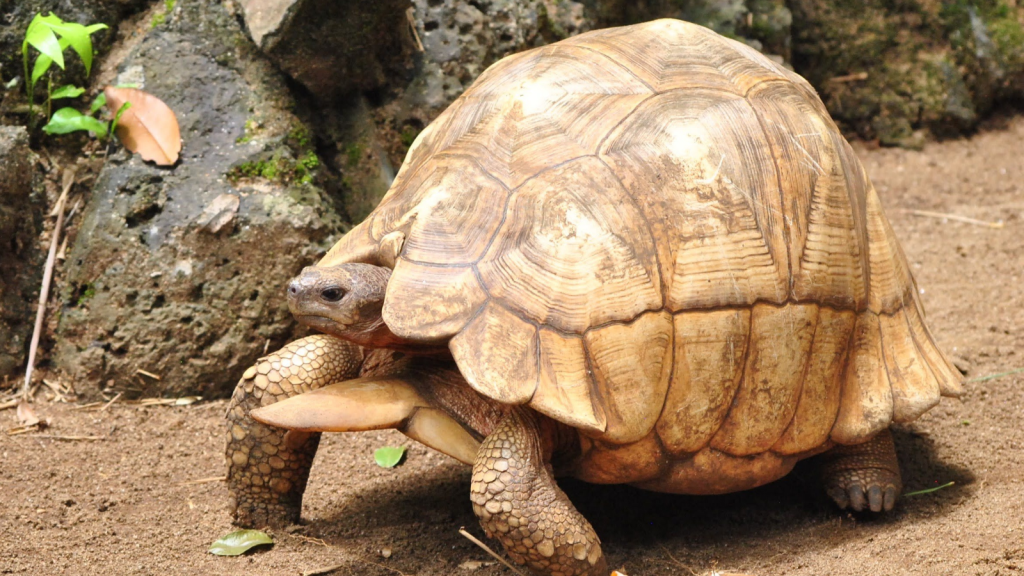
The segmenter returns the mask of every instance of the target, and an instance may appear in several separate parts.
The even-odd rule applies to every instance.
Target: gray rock
[[[290,76],[301,83],[323,103],[328,104],[357,90],[366,91],[383,87],[391,78],[403,76],[413,44],[406,12],[409,0],[385,0],[374,2],[338,2],[334,0],[239,0],[250,36],[259,48]]]
[[[45,206],[41,195],[32,195],[32,155],[28,145],[28,134],[24,127],[0,126],[0,271],[0,373],[0,377],[14,375],[24,364],[33,325],[35,308],[41,276],[41,253],[37,244]]]
[[[54,361],[86,397],[97,397],[101,386],[143,395],[227,395],[241,374],[268,347],[275,348],[292,337],[295,324],[286,307],[283,290],[288,279],[311,262],[335,239],[341,224],[324,192],[307,181],[316,164],[306,129],[290,111],[295,105],[276,70],[249,45],[236,21],[220,3],[180,0],[171,20],[151,31],[120,65],[121,70],[143,70],[145,90],[164,100],[178,116],[184,146],[177,166],[161,169],[123,151],[114,154],[99,174],[68,257],[62,311],[57,333]],[[160,376],[160,381],[140,373],[139,369]]]
[[[594,24],[593,13],[588,13],[583,3],[566,0],[491,0],[476,2],[457,0],[414,0],[417,32],[425,51],[416,57],[415,73],[401,100],[406,106],[431,119],[462,93],[483,70],[504,56],[526,49],[550,43],[591,29]]]

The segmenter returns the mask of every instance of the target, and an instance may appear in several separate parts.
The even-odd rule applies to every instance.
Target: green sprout
[[[37,83],[51,68],[54,63],[61,69],[65,69],[64,51],[69,47],[77,53],[85,66],[87,77],[90,73],[94,55],[91,38],[92,33],[108,28],[106,24],[99,23],[86,26],[75,23],[66,23],[51,12],[48,16],[36,15],[26,30],[22,46],[22,52],[30,119],[33,115],[34,101],[34,91]],[[52,74],[47,76],[47,117],[49,117],[52,99],[71,98],[82,94],[84,89],[71,85],[63,86],[52,90]],[[29,68],[30,56],[30,46],[39,52],[30,72]],[[74,129],[91,131],[96,126],[88,127],[79,121],[80,127]]]

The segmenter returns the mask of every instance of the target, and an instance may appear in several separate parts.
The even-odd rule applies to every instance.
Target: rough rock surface
[[[32,174],[33,163],[29,149],[27,131],[22,127],[0,126],[0,378],[12,375],[24,365],[28,341],[31,336],[35,308],[33,304],[37,298],[41,272],[40,264],[41,252],[36,244],[43,216],[41,202],[33,201]]]
[[[743,41],[768,54],[780,56],[788,61],[790,50],[790,27],[792,23],[792,16],[784,0],[590,0],[587,4],[590,12],[594,13],[601,27],[635,23],[663,17],[682,19],[702,25],[728,37]]]
[[[307,130],[290,111],[294,104],[275,69],[252,49],[232,15],[220,3],[181,0],[163,25],[153,28],[118,67],[122,75],[144,81],[143,89],[163,99],[177,114],[184,143],[180,163],[169,169],[156,167],[122,151],[113,155],[98,177],[67,263],[62,315],[58,327],[54,362],[87,397],[96,397],[101,386],[134,394],[169,395],[192,393],[226,396],[240,375],[269,346],[273,349],[292,337],[294,324],[283,299],[286,281],[314,259],[340,229],[340,222],[324,192],[310,183],[317,163]],[[160,381],[137,371],[160,375]]]
[[[338,2],[334,0],[240,0],[246,26],[253,41],[283,70],[327,104],[356,90],[374,90],[388,83],[389,78],[402,75],[406,58],[411,51],[412,38],[406,14],[409,0],[386,0],[374,2]]]
[[[925,137],[918,129],[942,136],[954,135],[974,127],[997,102],[1024,98],[1024,5],[1014,1],[993,0],[930,2],[892,2],[876,0],[854,3],[831,0],[792,0],[788,3],[793,12],[793,66],[817,88],[830,112],[843,126],[865,138],[878,138],[882,143],[919,146]]]

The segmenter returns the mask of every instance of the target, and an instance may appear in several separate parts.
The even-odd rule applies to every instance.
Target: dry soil
[[[633,576],[726,572],[766,575],[1021,574],[1024,570],[1024,372],[992,378],[1024,366],[1024,118],[1010,118],[967,140],[930,144],[922,151],[858,148],[914,269],[935,336],[968,378],[962,401],[947,400],[914,424],[899,428],[896,438],[908,491],[955,481],[951,488],[903,500],[895,512],[885,516],[841,513],[820,493],[813,465],[801,465],[786,479],[750,492],[717,497],[685,497],[648,493],[627,487],[598,487],[565,481],[565,489],[602,536],[610,564]],[[116,403],[100,413],[57,404],[38,404],[39,414],[53,421],[45,435],[98,436],[100,440],[62,440],[35,434],[0,437],[0,574],[267,574],[296,575],[315,568],[339,566],[332,574],[489,576],[509,573],[498,565],[459,567],[488,557],[458,534],[461,525],[480,535],[468,498],[469,470],[392,432],[335,435],[325,439],[311,478],[301,527],[275,533],[275,546],[235,559],[207,554],[211,541],[231,530],[223,482],[202,480],[223,475],[223,400],[182,407],[139,407]],[[406,463],[390,471],[374,465],[372,451],[385,443],[410,445]],[[951,214],[1004,225],[989,227],[914,211]],[[15,426],[14,409],[0,413],[3,428]]]

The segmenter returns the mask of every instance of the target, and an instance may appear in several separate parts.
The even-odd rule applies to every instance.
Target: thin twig
[[[122,396],[123,392],[118,392],[115,396],[100,408],[99,411],[105,411],[115,402]]]
[[[867,72],[858,72],[860,73],[855,73],[839,76],[834,77],[828,80],[828,82],[839,83],[844,83],[849,82],[866,80],[869,76]]]
[[[909,209],[903,211],[919,216],[946,219],[997,229],[1005,228],[1004,222],[990,222],[959,215],[921,210]]]
[[[414,7],[409,7],[406,12],[407,19],[410,27],[411,32],[415,41],[419,52],[425,52],[425,49],[419,36],[414,15]]]
[[[211,477],[194,480],[178,483],[177,486],[195,485],[200,484],[224,481],[228,478],[225,476],[218,476],[216,477]]]
[[[520,576],[525,576],[525,575],[496,553],[484,543],[466,531],[464,527],[460,527],[459,533],[482,549],[505,566],[514,573]]]
[[[347,565],[343,563],[335,565],[328,566],[306,570],[302,572],[302,576],[317,576],[329,573],[341,568]]]
[[[137,369],[135,374],[140,374],[148,377],[161,382],[161,377],[158,375],[147,371],[142,369]]]
[[[34,431],[38,431],[39,427],[38,423],[29,425],[15,427],[10,429],[6,432],[8,436],[14,436],[23,434]]]
[[[48,300],[59,237],[64,223],[64,207],[68,192],[74,183],[75,167],[65,168],[63,175],[63,189],[56,205],[57,221],[54,227],[47,259],[45,266],[33,334],[30,346],[25,379],[23,387],[23,397],[27,400],[29,396],[29,389],[44,318],[46,306]]]
[[[88,441],[105,440],[106,436],[88,436],[66,435],[58,435],[41,434],[33,436],[33,438],[40,438],[70,441]]]
[[[318,538],[311,537],[300,534],[294,534],[293,536],[300,540],[304,542],[320,545],[329,548],[332,546],[322,539]],[[224,479],[223,477],[220,479]]]

